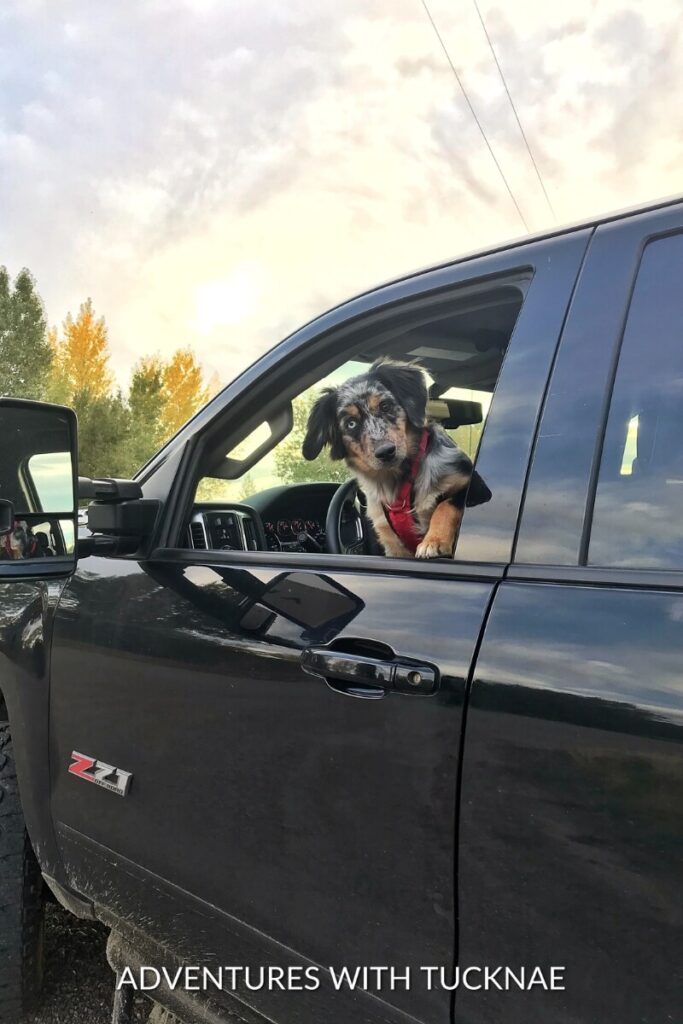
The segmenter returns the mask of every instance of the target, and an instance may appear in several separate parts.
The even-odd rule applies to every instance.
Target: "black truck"
[[[402,278],[334,308],[277,345],[201,410],[131,481],[77,479],[76,423],[70,410],[6,398],[0,409],[0,1021],[17,1021],[39,985],[42,904],[48,890],[76,915],[100,919],[111,929],[107,955],[119,978],[113,1019],[125,1022],[140,977],[161,979],[148,995],[183,1021],[297,1024],[530,1024],[663,1024],[683,1019],[683,202],[673,201],[515,243]],[[362,371],[379,356],[419,361],[429,376],[429,415],[469,452],[492,500],[466,511],[453,559],[384,558],[367,524],[362,494],[336,463],[301,459],[302,423],[321,387]],[[76,507],[89,498],[86,529]]]

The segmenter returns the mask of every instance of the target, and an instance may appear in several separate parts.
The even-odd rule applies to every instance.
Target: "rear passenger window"
[[[653,242],[645,248],[626,324],[602,452],[588,560],[592,565],[672,569],[683,569],[683,236],[675,235]]]

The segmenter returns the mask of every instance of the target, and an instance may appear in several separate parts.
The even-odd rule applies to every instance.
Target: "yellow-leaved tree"
[[[107,328],[103,317],[97,317],[93,309],[92,301],[89,297],[80,307],[75,319],[69,312],[63,322],[61,339],[55,327],[50,330],[48,336],[53,351],[52,382],[51,392],[53,397],[71,403],[77,394],[86,393],[93,399],[101,398],[111,393],[113,381],[108,365],[109,357]]]
[[[191,348],[178,349],[162,369],[162,383],[163,405],[161,416],[164,437],[168,438],[178,430],[210,397],[210,388],[205,384],[202,369]]]
[[[95,314],[91,299],[80,305],[76,318],[69,313],[64,320],[60,332],[55,328],[49,331],[48,338],[53,354],[48,390],[51,399],[72,406],[78,415],[79,450],[79,474],[85,476],[126,476],[130,470],[130,413],[120,389],[114,388],[114,380],[109,368],[108,334],[104,318]]]
[[[205,383],[202,369],[191,349],[179,349],[166,362],[157,355],[143,356],[134,367],[128,392],[124,395],[115,382],[109,366],[108,333],[104,318],[96,316],[91,299],[81,304],[77,316],[67,315],[60,330],[52,328],[48,333],[52,359],[47,391],[50,400],[73,406],[79,417],[79,459],[82,476],[129,476],[138,468],[202,406],[217,388],[214,382]]]

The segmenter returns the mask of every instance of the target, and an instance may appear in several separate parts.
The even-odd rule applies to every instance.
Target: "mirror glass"
[[[76,528],[75,465],[76,435],[75,416],[68,410],[45,404],[0,398],[0,498],[13,504],[12,528],[0,535],[0,564],[28,560],[50,560],[55,566],[66,561],[73,562],[75,554]]]

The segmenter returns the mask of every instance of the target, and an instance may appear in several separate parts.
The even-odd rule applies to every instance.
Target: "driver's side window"
[[[343,346],[349,357],[330,366],[329,356],[313,384],[310,375],[300,390],[283,395],[282,410],[250,424],[247,432],[212,450],[197,483],[187,542],[196,547],[345,552],[383,554],[392,557],[452,557],[464,508],[487,502],[492,496],[473,466],[505,352],[523,301],[524,282],[464,290],[455,300],[399,315],[391,329],[367,330]],[[353,479],[359,486],[360,528],[341,510],[332,528],[327,518],[337,488]],[[350,547],[344,540],[344,529],[358,542]]]

